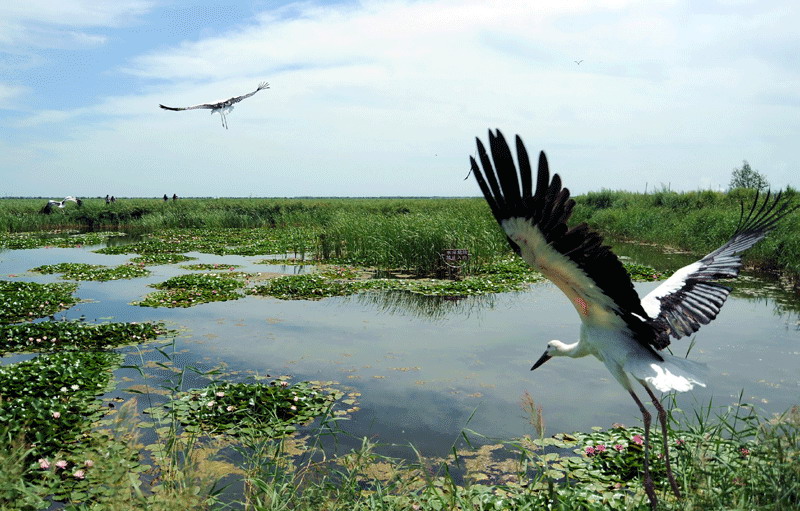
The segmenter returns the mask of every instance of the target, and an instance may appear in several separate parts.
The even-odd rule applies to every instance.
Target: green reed
[[[48,215],[40,214],[44,199],[0,199],[0,247],[9,233],[63,229],[106,230],[128,229],[155,232],[171,229],[204,229],[208,230],[266,229],[285,239],[286,251],[305,257],[333,258],[382,269],[396,269],[430,275],[442,266],[440,251],[455,248],[468,249],[472,257],[463,270],[469,274],[492,259],[510,254],[504,235],[494,221],[484,200],[478,197],[457,199],[441,198],[419,199],[261,199],[239,198],[206,199],[196,198],[165,202],[160,199],[122,199],[107,205],[102,199],[86,199],[80,208],[72,203]],[[584,221],[610,237],[667,245],[700,254],[713,250],[728,238],[738,224],[740,203],[751,204],[755,195],[749,190],[737,190],[727,193],[704,191],[678,193],[661,189],[649,194],[603,190],[578,197],[572,224]],[[785,272],[796,281],[800,281],[800,238],[794,234],[800,230],[800,213],[794,212],[769,236],[746,254],[746,263],[751,266]],[[237,252],[245,255],[270,253],[264,245],[255,242]],[[789,190],[790,200],[797,202],[796,192]]]

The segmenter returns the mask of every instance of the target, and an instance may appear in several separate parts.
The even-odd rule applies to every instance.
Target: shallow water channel
[[[640,416],[635,405],[596,359],[554,359],[535,372],[528,371],[550,339],[576,340],[579,318],[559,290],[549,283],[533,284],[527,291],[456,300],[424,297],[403,293],[372,293],[313,301],[289,301],[251,296],[235,301],[211,303],[184,309],[149,308],[129,305],[154,290],[146,286],[189,271],[174,265],[148,266],[153,275],[143,278],[105,282],[80,282],[76,294],[82,302],[56,316],[91,321],[162,321],[181,332],[175,339],[173,362],[177,367],[192,366],[202,370],[223,366],[231,379],[244,379],[250,375],[291,375],[293,380],[337,381],[344,390],[360,392],[357,411],[340,424],[353,441],[366,435],[387,446],[388,454],[412,454],[405,446],[412,444],[425,456],[445,456],[465,428],[494,439],[508,439],[534,431],[519,403],[525,391],[543,408],[546,433],[585,431],[594,426],[608,427],[615,422],[638,426]],[[725,406],[736,402],[740,394],[765,414],[781,413],[800,401],[800,325],[796,303],[787,307],[764,292],[734,293],[716,320],[699,331],[690,357],[709,365],[708,386],[678,397],[679,406],[688,412],[704,405]],[[112,266],[126,262],[130,257],[95,254],[92,247],[0,251],[0,279],[53,283],[59,276],[33,274],[27,270],[46,263],[79,262]],[[243,265],[237,271],[294,273],[313,270],[309,267],[253,264],[265,256],[218,256],[189,252],[201,262]],[[118,369],[119,386],[113,395],[127,398],[126,387],[161,386],[169,373],[149,366],[145,380],[133,369]],[[620,246],[617,251],[659,268],[689,263],[694,257],[664,254],[649,248]],[[126,363],[148,367],[148,360],[164,362],[163,356],[145,346],[121,350],[128,355]],[[185,387],[204,385],[203,378],[186,371]],[[674,353],[683,355],[691,343],[686,339],[673,343]],[[639,283],[635,288],[643,295],[658,283]],[[7,364],[31,355],[7,356],[0,363]],[[755,281],[748,288],[766,290],[767,282]]]

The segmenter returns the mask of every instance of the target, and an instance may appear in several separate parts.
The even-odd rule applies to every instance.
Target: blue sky
[[[485,140],[487,128],[498,127],[509,137],[520,133],[531,154],[545,149],[553,169],[576,194],[604,188],[642,191],[667,186],[677,190],[726,188],[732,170],[746,159],[776,187],[800,186],[800,30],[800,5],[795,1],[505,1],[344,1],[340,2],[143,0],[90,1],[30,0],[0,7],[0,196],[193,196],[458,196],[479,194],[473,179],[464,180],[477,135]],[[272,87],[238,104],[228,117],[228,131],[206,110],[168,112],[157,105],[186,106],[244,94],[266,80]]]

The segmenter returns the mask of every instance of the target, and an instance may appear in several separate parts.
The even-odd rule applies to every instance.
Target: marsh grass
[[[101,199],[86,199],[82,208],[69,208],[51,215],[40,215],[41,199],[0,199],[0,247],[12,248],[42,246],[47,239],[31,233],[76,228],[92,230],[129,229],[155,233],[141,242],[104,248],[101,253],[136,253],[142,256],[153,253],[198,251],[221,254],[288,254],[302,258],[334,259],[352,264],[431,275],[442,268],[441,250],[457,248],[469,250],[471,256],[463,271],[469,275],[491,260],[511,253],[483,198],[438,199],[185,199],[165,203],[159,199],[122,199],[108,206]],[[703,191],[678,193],[663,189],[647,194],[603,190],[576,197],[577,204],[571,224],[584,221],[612,238],[633,240],[675,247],[702,255],[722,244],[732,233],[739,219],[740,202],[749,206],[755,198],[751,191],[739,189],[726,193]],[[773,271],[786,271],[796,282],[800,272],[800,237],[794,235],[800,228],[800,213],[794,212],[769,236],[746,254],[747,265]],[[798,199],[794,190],[785,193],[796,204]],[[63,243],[81,244],[62,236]],[[103,241],[87,238],[83,244]]]

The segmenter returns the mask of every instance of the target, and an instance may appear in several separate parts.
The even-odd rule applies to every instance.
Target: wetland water
[[[507,439],[534,432],[519,404],[525,391],[543,408],[546,434],[587,430],[594,426],[608,427],[615,422],[638,426],[640,412],[597,359],[554,359],[535,372],[528,371],[551,338],[571,342],[577,338],[579,325],[576,313],[558,289],[549,283],[533,284],[528,291],[457,300],[421,297],[403,293],[373,293],[311,301],[289,301],[251,296],[238,300],[174,309],[138,307],[128,304],[154,290],[146,286],[189,271],[174,265],[147,266],[153,274],[144,278],[103,282],[80,282],[76,294],[83,301],[55,317],[84,318],[88,321],[165,321],[168,327],[181,330],[175,341],[174,364],[206,370],[223,365],[233,380],[252,375],[291,375],[292,380],[336,381],[344,390],[360,392],[357,410],[340,426],[356,438],[368,436],[384,444],[413,445],[425,456],[446,455],[464,427],[494,439]],[[678,397],[679,406],[691,416],[691,410],[709,403],[720,406],[735,403],[740,393],[764,414],[780,413],[797,404],[800,387],[800,326],[795,306],[787,308],[760,292],[753,296],[737,292],[728,300],[717,320],[699,330],[690,358],[708,364],[707,386]],[[29,273],[28,269],[44,264],[79,262],[112,266],[126,262],[130,257],[94,254],[91,247],[1,251],[0,279],[53,283],[59,276]],[[295,273],[306,270],[293,266],[253,264],[265,256],[217,256],[189,252],[201,262],[243,265],[237,271]],[[120,383],[113,395],[127,398],[124,388],[146,384],[157,388],[168,372],[147,368],[147,381],[131,368],[116,372]],[[148,366],[148,360],[165,361],[155,350],[125,348],[127,363]],[[649,263],[653,252],[618,246],[618,252],[631,254],[637,262]],[[692,257],[658,255],[660,261],[676,267],[696,259]],[[673,343],[673,353],[683,355],[691,344],[688,338]],[[203,385],[201,378],[188,371],[185,387]],[[635,287],[641,296],[659,284],[642,282]],[[7,364],[31,355],[7,356],[0,363]],[[389,454],[412,454],[400,446]],[[757,282],[750,289],[766,286]]]

